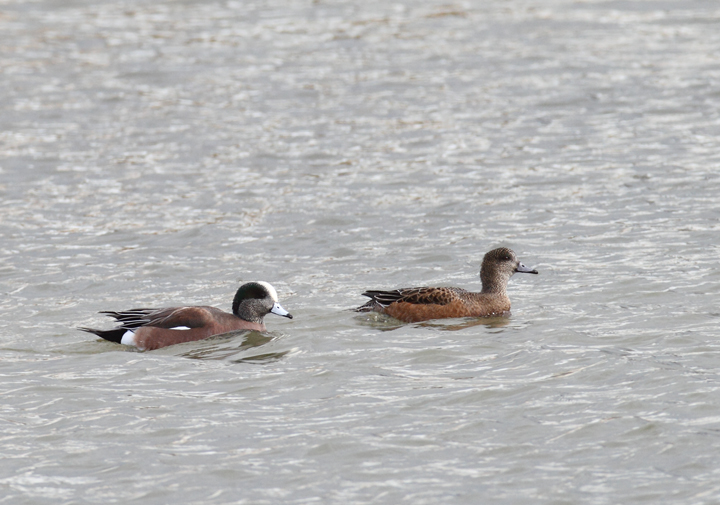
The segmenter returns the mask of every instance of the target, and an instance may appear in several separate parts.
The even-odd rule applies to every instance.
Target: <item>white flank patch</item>
[[[266,288],[270,295],[273,300],[273,301],[277,302],[278,300],[278,296],[276,291],[274,287],[268,283],[264,281],[258,281],[256,282]]]
[[[126,331],[122,338],[120,343],[124,345],[127,345],[136,346],[135,335],[134,331],[129,330],[127,331]]]
[[[172,330],[190,330],[190,328],[186,326],[179,326],[170,328]]]

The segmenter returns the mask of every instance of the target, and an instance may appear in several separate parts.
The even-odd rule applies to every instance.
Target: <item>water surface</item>
[[[121,503],[285,504],[450,503],[717,503],[720,439],[718,264],[720,9],[714,2],[645,1],[367,2],[180,2],[7,0],[0,5],[0,213],[1,503]],[[238,282],[269,280],[295,319],[267,317],[268,333],[240,333],[143,353],[97,339],[74,328],[111,325],[98,311],[173,304],[210,304],[228,310]],[[374,315],[353,313],[365,289],[440,284],[480,289],[478,270],[483,253],[498,246],[509,246],[541,275],[511,279],[512,317],[402,324]]]

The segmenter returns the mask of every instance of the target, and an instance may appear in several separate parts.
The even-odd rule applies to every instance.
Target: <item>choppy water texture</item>
[[[720,494],[720,377],[718,248],[720,177],[720,3],[704,1],[617,1],[390,2],[294,1],[256,2],[23,1],[0,1],[0,374],[0,503],[379,504],[518,504],[719,503]],[[239,281],[270,280],[295,320],[267,317],[268,334],[239,334],[142,353],[75,331],[76,326],[110,326],[97,311],[172,304],[211,304],[227,310]],[[541,274],[511,279],[512,318],[440,321],[406,325],[345,310],[363,304],[362,289],[448,284],[479,290],[478,267],[484,251],[507,245]]]

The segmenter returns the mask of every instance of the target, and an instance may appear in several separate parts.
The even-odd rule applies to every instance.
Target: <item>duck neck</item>
[[[507,279],[502,276],[493,276],[489,275],[485,272],[481,272],[482,289],[481,293],[485,294],[506,296]]]

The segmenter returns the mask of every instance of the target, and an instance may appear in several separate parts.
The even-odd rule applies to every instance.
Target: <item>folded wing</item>
[[[393,303],[402,302],[413,304],[428,305],[447,305],[455,301],[462,299],[461,295],[468,292],[459,288],[447,287],[418,287],[414,288],[403,288],[389,291],[375,290],[369,290],[361,294],[372,299],[364,307],[368,305],[372,306],[376,304],[384,308]]]

